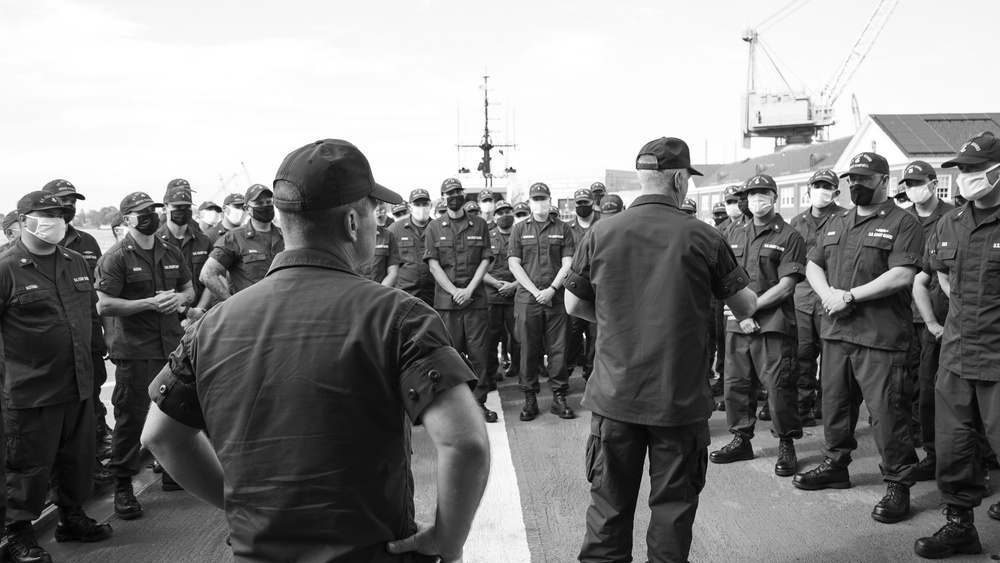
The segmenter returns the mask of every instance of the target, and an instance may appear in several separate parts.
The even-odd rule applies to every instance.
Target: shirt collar
[[[875,212],[867,216],[862,217],[857,214],[858,208],[857,206],[843,213],[845,217],[849,216],[853,218],[852,224],[856,225],[865,222],[876,217],[884,218],[897,211],[902,212],[908,212],[900,208],[890,199],[878,206]]]
[[[748,221],[744,227],[746,229],[753,229],[757,236],[761,235],[766,231],[770,230],[776,233],[780,233],[787,225],[783,218],[779,213],[775,213],[775,217],[766,225],[757,227],[752,220]]]
[[[356,275],[352,267],[347,264],[342,258],[328,251],[306,248],[297,248],[283,251],[275,256],[267,274],[268,276],[281,269],[308,266],[340,271]]]
[[[34,254],[29,251],[20,238],[19,237],[11,248],[12,254],[18,258],[17,262],[19,266],[23,267],[35,263],[34,258]],[[69,253],[61,245],[57,245],[55,252],[57,255],[61,255],[67,261],[71,260]]]
[[[679,210],[679,205],[667,196],[659,194],[645,194],[637,197],[629,207],[630,208],[635,206],[651,204],[660,204],[669,206]]]

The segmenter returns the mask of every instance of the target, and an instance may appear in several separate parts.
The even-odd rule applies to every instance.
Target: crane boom
[[[831,107],[836,101],[865,58],[884,27],[899,0],[881,0],[867,24],[833,78],[821,91],[819,99],[819,105],[825,107]]]

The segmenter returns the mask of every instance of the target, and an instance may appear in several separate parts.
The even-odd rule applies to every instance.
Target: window
[[[713,206],[721,201],[721,194],[717,193],[711,196],[711,203]]]
[[[889,183],[887,187],[889,192],[894,193],[898,186],[897,179],[896,177],[892,176],[890,176]]]
[[[808,186],[802,186],[800,189],[800,206],[809,206],[811,202],[810,201]]]
[[[950,200],[952,199],[951,189],[952,185],[952,175],[938,176],[937,194],[939,198]]]
[[[781,199],[780,206],[784,208],[794,206],[794,199],[795,188],[780,188],[780,197]]]

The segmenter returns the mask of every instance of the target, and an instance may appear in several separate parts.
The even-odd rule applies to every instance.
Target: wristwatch
[[[843,295],[843,299],[845,303],[850,304],[854,301],[854,295],[849,291],[845,291]]]

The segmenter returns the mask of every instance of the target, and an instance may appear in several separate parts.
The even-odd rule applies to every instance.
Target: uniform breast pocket
[[[824,259],[826,262],[826,269],[829,271],[834,265],[832,262],[836,255],[838,249],[841,236],[839,234],[835,234],[820,238],[818,243],[822,244]]]
[[[247,253],[241,257],[248,274],[252,279],[262,279],[267,272],[268,264],[266,255],[262,253]]]
[[[177,267],[166,267],[164,270],[164,276],[166,289],[175,289],[179,290],[180,288],[179,280],[181,276],[181,272],[179,266]]]
[[[439,239],[434,242],[437,251],[438,259],[442,267],[446,267],[454,264],[455,256],[455,244],[454,240],[448,239]]]
[[[398,239],[399,254],[402,260],[409,263],[421,261],[415,254],[416,248],[415,242],[412,238],[407,237]]]
[[[145,271],[131,272],[126,274],[126,287],[123,291],[123,297],[130,299],[141,298],[147,297],[153,294],[153,277],[151,272]],[[127,292],[128,297],[124,297]]]
[[[41,289],[17,294],[14,299],[13,306],[17,308],[24,314],[37,315],[41,318],[41,315],[58,314],[57,307],[58,299],[54,290],[50,289]]]
[[[383,257],[389,255],[389,250],[388,245],[377,245],[374,253],[376,257]]]
[[[763,249],[760,253],[758,261],[761,274],[772,286],[777,284],[779,280],[778,274],[778,270],[782,257],[782,251],[774,249]]]
[[[868,236],[862,242],[860,254],[858,258],[858,269],[874,276],[878,276],[888,270],[888,257],[891,252],[893,241],[885,238]]]
[[[1000,294],[1000,249],[990,249],[987,253],[987,258],[983,274],[983,285],[985,290],[988,294],[995,295]]]
[[[522,263],[526,263],[532,260],[537,260],[539,253],[539,242],[537,238],[531,238],[521,240],[522,246]]]
[[[487,244],[482,239],[466,239],[466,244],[467,252],[470,263],[478,264],[482,260],[483,250]]]

